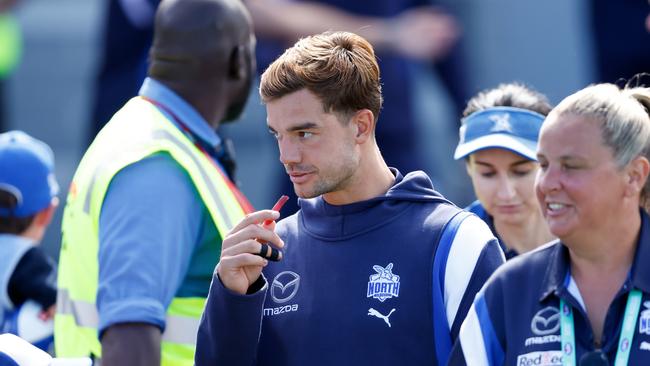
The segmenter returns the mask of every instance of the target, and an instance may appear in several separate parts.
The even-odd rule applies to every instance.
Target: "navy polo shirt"
[[[560,298],[573,307],[577,363],[585,352],[595,351],[593,334],[577,287],[570,274],[570,262],[568,249],[558,240],[525,254],[518,256],[499,268],[477,296],[461,328],[459,339],[454,347],[449,365],[561,365],[560,315],[558,310]],[[642,222],[637,248],[630,274],[613,301],[606,316],[600,347],[612,364],[616,356],[624,311],[630,289],[638,289],[643,293],[642,304],[636,323],[628,365],[650,365],[650,252],[650,219],[645,212],[641,212]]]

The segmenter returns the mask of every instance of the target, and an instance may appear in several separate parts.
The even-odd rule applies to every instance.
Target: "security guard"
[[[139,94],[118,111],[98,135],[83,157],[72,182],[64,215],[55,334],[57,357],[91,356],[111,365],[192,365],[199,320],[220,249],[221,239],[251,208],[227,175],[230,165],[223,163],[226,149],[215,131],[221,123],[237,118],[245,105],[254,69],[254,40],[249,14],[238,0],[167,0],[161,2],[156,14],[153,46],[150,52],[151,66]]]

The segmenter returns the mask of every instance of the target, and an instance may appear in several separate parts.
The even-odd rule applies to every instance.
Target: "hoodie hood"
[[[411,205],[441,203],[452,204],[435,190],[429,177],[422,171],[409,172],[405,177],[396,169],[390,168],[395,176],[395,182],[385,194],[368,200],[337,206],[329,204],[320,196],[312,199],[299,199],[300,210],[297,215],[301,230],[305,230],[308,235],[323,240],[345,240],[375,229],[386,224],[407,212]]]

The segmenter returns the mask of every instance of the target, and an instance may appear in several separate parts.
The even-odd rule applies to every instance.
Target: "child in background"
[[[39,333],[38,325],[49,332],[49,341],[36,345],[46,347],[51,343],[52,334],[49,330],[55,310],[56,296],[55,271],[52,262],[38,246],[53,216],[58,204],[58,186],[53,172],[54,166],[54,159],[52,151],[48,145],[20,131],[13,131],[0,134],[0,333],[11,332],[33,342],[38,339],[29,339],[28,334],[21,334],[22,330]],[[24,304],[37,304],[40,310],[37,314],[41,321],[36,320],[31,326],[20,326],[18,312]]]

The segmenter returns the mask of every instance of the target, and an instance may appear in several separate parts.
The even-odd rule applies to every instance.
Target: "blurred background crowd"
[[[503,82],[517,81],[533,87],[549,97],[552,104],[591,83],[626,81],[637,73],[650,71],[650,6],[647,0],[609,1],[605,0],[543,1],[490,0],[384,1],[320,1],[289,10],[292,2],[281,0],[252,0],[247,3],[253,15],[258,39],[258,66],[260,71],[300,36],[335,28],[338,24],[367,37],[378,50],[384,81],[384,96],[388,102],[379,118],[378,138],[388,163],[404,171],[422,169],[431,176],[437,189],[462,208],[475,198],[461,162],[453,161],[453,151],[457,143],[460,112],[470,96]],[[80,158],[97,131],[126,100],[135,95],[144,77],[156,0],[0,0],[0,131],[19,129],[50,144],[56,156],[56,174],[62,187],[62,200]],[[265,127],[265,113],[254,88],[242,121],[225,126],[221,132],[235,141],[238,180],[241,188],[256,208],[269,207],[281,193],[293,191],[277,159],[276,143]],[[56,258],[59,254],[61,209],[42,243],[47,253]],[[368,21],[375,18],[391,19],[388,40],[373,34],[374,26],[354,27],[358,18]],[[425,11],[418,7],[426,4],[435,7]]]

